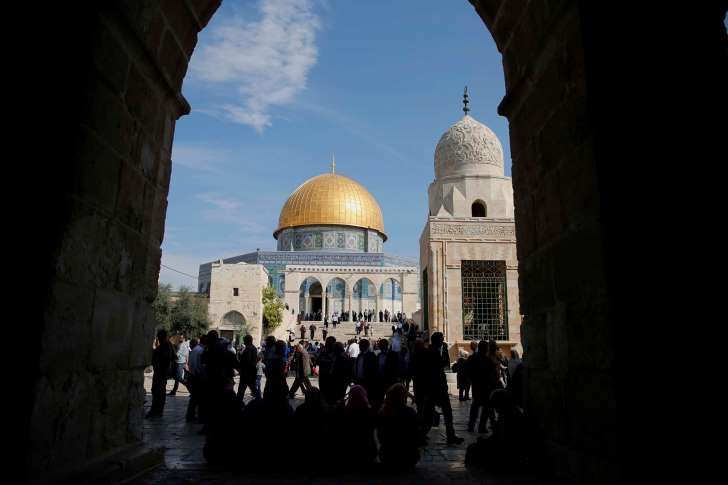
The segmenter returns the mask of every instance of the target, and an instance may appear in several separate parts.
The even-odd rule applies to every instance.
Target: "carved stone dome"
[[[493,131],[467,114],[446,131],[439,140],[435,152],[435,174],[438,179],[442,177],[464,175],[487,175],[504,176],[504,159],[502,145]]]

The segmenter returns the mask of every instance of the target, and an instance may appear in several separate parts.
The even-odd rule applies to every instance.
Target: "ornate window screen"
[[[506,261],[463,260],[461,264],[462,294],[463,336],[464,340],[508,340],[507,311],[506,273]]]

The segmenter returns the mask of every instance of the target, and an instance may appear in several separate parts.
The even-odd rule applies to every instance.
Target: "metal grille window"
[[[464,260],[461,262],[462,294],[463,336],[465,340],[508,340],[507,313],[506,275],[506,261]]]

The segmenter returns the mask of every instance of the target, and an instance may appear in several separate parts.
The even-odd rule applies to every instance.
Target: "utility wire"
[[[165,268],[178,273],[189,277],[193,279],[198,280],[198,277],[191,275],[170,267],[163,264],[160,265]]]

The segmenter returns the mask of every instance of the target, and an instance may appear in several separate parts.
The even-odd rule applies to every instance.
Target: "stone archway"
[[[43,369],[67,354],[63,345],[40,348],[41,376],[29,393],[31,416],[30,466],[40,475],[79,465],[140,438],[140,420],[127,409],[141,409],[144,395],[140,376],[150,357],[146,344],[154,332],[149,307],[156,291],[171,166],[170,154],[176,119],[190,111],[180,89],[197,37],[221,2],[217,0],[191,2],[155,1],[106,2],[80,18],[79,28],[88,32],[88,71],[94,73],[85,80],[84,109],[80,113],[71,173],[73,198],[57,197],[57,220],[64,221],[49,259],[56,270],[49,279],[43,342],[63,342],[52,336],[87,327],[95,329],[95,350],[86,361],[80,358],[65,364],[69,373],[77,376],[71,389],[64,386],[65,375]],[[591,152],[583,147],[579,158],[559,152],[583,135],[582,121],[586,96],[578,2],[560,2],[558,10],[550,10],[544,4],[477,0],[471,1],[490,30],[503,57],[507,93],[499,112],[509,118],[521,275],[521,303],[528,318],[523,330],[527,363],[534,387],[530,404],[538,408],[545,397],[539,384],[551,371],[538,350],[547,347],[541,326],[554,304],[544,300],[541,284],[556,267],[542,264],[556,257],[542,250],[543,244],[565,244],[581,236],[560,224],[560,213],[566,206],[589,222],[598,217],[594,209],[574,199],[593,196],[593,170],[578,170],[580,160],[593,165]],[[117,421],[128,415],[126,431],[100,439],[110,413],[102,414],[93,404],[108,398],[97,394],[107,387],[93,385],[100,369],[120,388],[129,390],[124,396],[113,396],[120,412],[110,412]],[[563,200],[558,177],[581,178],[585,191],[571,191],[572,200]],[[88,416],[80,417],[62,405],[72,395],[81,395]],[[593,244],[594,251],[583,256],[599,269],[600,252]],[[93,423],[78,434],[74,420]],[[544,425],[554,417],[548,413],[536,416]],[[64,302],[73,297],[72,309]],[[540,144],[540,133],[549,143]],[[107,347],[103,335],[111,336]],[[597,411],[607,417],[609,409]],[[555,41],[562,49],[549,47]],[[568,258],[558,265],[570,265]]]
[[[221,337],[226,338],[232,342],[234,342],[236,337],[240,337],[246,331],[246,320],[243,314],[237,311],[228,311],[221,319],[219,325],[219,332]]]
[[[351,310],[354,312],[364,312],[369,310],[374,311],[376,310],[376,297],[377,299],[376,287],[372,281],[369,278],[363,277],[356,281],[352,287]]]
[[[82,466],[140,439],[143,392],[142,370],[149,362],[149,346],[154,329],[149,306],[156,292],[171,167],[170,154],[176,119],[190,111],[180,89],[199,32],[213,15],[221,1],[131,1],[46,5],[52,19],[33,30],[66,56],[42,63],[27,99],[40,99],[38,112],[56,105],[66,120],[56,133],[42,133],[51,163],[40,177],[32,166],[27,175],[53,203],[44,208],[43,243],[35,256],[41,263],[41,324],[29,327],[31,346],[26,360],[32,371],[19,397],[27,436],[27,465],[32,476],[45,477]],[[597,474],[606,482],[616,474],[616,427],[617,349],[610,310],[636,303],[642,289],[630,282],[608,285],[603,262],[607,257],[611,267],[648,268],[633,273],[635,282],[661,264],[650,250],[673,236],[673,225],[646,227],[641,218],[630,218],[643,185],[663,192],[655,201],[670,200],[671,184],[653,184],[654,166],[641,162],[655,157],[674,122],[653,109],[667,102],[649,89],[632,89],[632,79],[641,74],[650,88],[675,78],[675,59],[651,56],[661,51],[643,38],[640,26],[654,24],[655,11],[630,4],[601,6],[594,2],[523,2],[500,0],[470,0],[501,51],[507,91],[498,111],[509,119],[518,246],[520,302],[525,319],[522,330],[527,371],[527,407],[545,435],[551,466],[578,484]],[[706,48],[706,56],[694,56],[702,84],[695,90],[676,85],[670,100],[690,95],[691,104],[715,111],[705,119],[722,119],[719,100],[726,82],[707,67],[725,65],[723,13],[716,11],[707,30],[716,35],[690,39],[692,49]],[[710,160],[673,144],[660,155],[686,154],[684,159]],[[615,161],[625,158],[628,145],[634,150],[629,178]],[[699,150],[721,137],[706,128]],[[28,145],[43,150],[37,133],[28,133]],[[634,71],[628,61],[641,61],[640,55],[653,62]],[[49,90],[48,74],[57,72],[58,85]],[[660,128],[660,136],[645,133],[644,125]],[[598,352],[590,355],[577,351],[579,343]],[[610,143],[619,124],[620,146]],[[676,24],[697,24],[693,18],[678,18]],[[634,320],[655,318],[642,309]],[[52,57],[40,51],[30,60]],[[617,76],[629,70],[629,82]]]
[[[150,358],[147,346],[154,330],[149,307],[156,291],[171,166],[170,154],[176,119],[190,111],[180,89],[198,35],[220,4],[219,0],[191,2],[155,1],[105,2],[82,18],[79,27],[89,33],[86,84],[73,151],[72,198],[57,197],[57,220],[64,221],[49,259],[56,270],[49,278],[46,318],[40,341],[58,343],[40,348],[41,373],[29,394],[31,414],[30,466],[40,475],[79,465],[140,438],[143,393],[141,373]],[[578,201],[593,196],[594,170],[578,168],[582,160],[593,166],[592,153],[584,146],[578,156],[561,152],[563,146],[580,147],[586,96],[578,2],[561,2],[555,12],[540,4],[473,0],[474,6],[490,30],[503,57],[507,93],[499,112],[509,118],[521,276],[521,302],[527,319],[523,331],[532,395],[530,405],[547,410],[540,382],[553,371],[539,353],[547,347],[542,325],[556,304],[543,299],[542,284],[560,266],[572,264],[569,258],[550,266],[542,264],[557,257],[543,251],[544,244],[568,244],[585,233],[561,225],[561,213],[569,208],[584,221],[595,221],[598,211]],[[65,362],[66,374],[48,370],[67,353],[57,336],[71,331],[81,335],[86,327],[94,330],[94,352],[73,352],[91,357]],[[100,370],[126,394],[111,399],[119,408],[103,414],[94,405],[112,397],[96,394],[110,387],[94,385]],[[582,192],[572,191],[566,200],[557,182],[562,177],[581,180]],[[72,395],[80,395],[87,416],[79,416],[64,406]],[[601,255],[596,244],[582,256],[598,269]],[[576,280],[583,277],[597,279],[601,270],[593,269],[590,275],[568,272]],[[122,433],[105,433],[124,419],[128,428]],[[547,429],[553,413],[536,416]],[[81,422],[93,423],[81,431],[70,432]],[[77,375],[71,388],[63,384],[70,374]],[[610,409],[595,410],[609,422]],[[74,348],[91,345],[74,338]],[[594,224],[581,224],[581,228],[594,229]],[[139,409],[139,418],[127,410]]]
[[[339,314],[343,313],[346,309],[347,299],[346,283],[341,277],[334,277],[327,283],[325,292],[326,300],[325,310],[328,317],[330,317],[335,311]]]
[[[309,275],[301,284],[299,288],[299,297],[300,319],[303,321],[318,321],[317,315],[319,311],[323,313],[324,297],[322,283],[316,278]]]
[[[391,316],[403,311],[402,291],[402,287],[399,281],[394,278],[388,278],[381,283],[379,290],[379,309],[383,311],[387,310]]]

